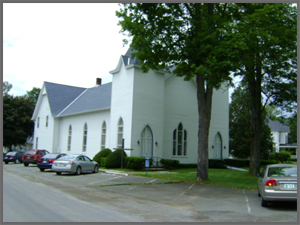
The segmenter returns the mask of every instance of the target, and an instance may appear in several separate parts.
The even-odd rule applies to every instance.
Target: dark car
[[[68,155],[65,153],[59,153],[61,154],[55,153],[50,153],[52,154],[47,154],[42,157],[39,160],[38,158],[38,162],[37,165],[40,170],[40,171],[44,171],[46,169],[52,169],[52,165],[54,161],[55,160]]]
[[[6,163],[4,164],[8,164],[10,162],[14,162],[15,164],[20,163],[22,163],[22,158],[23,152],[9,152],[4,156],[3,161],[4,162]]]
[[[31,149],[27,151],[23,154],[22,158],[24,166],[26,166],[26,167],[30,164],[37,164],[38,160],[39,159],[45,155],[48,154],[50,154],[50,152],[46,150],[37,150]]]

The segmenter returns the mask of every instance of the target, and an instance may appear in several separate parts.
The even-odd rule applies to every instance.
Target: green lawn
[[[135,171],[127,169],[118,169],[137,176],[142,176],[154,178],[163,179],[171,181],[190,182],[220,186],[252,190],[257,190],[257,183],[258,177],[251,175],[247,172],[228,169],[209,169],[209,179],[206,181],[196,181],[196,168],[189,168],[187,169],[180,169],[168,171],[161,172],[151,171],[145,172],[147,171]]]

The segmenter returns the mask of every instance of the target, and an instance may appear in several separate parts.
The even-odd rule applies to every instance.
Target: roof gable
[[[269,120],[269,123],[268,124],[271,130],[272,131],[287,132],[288,132],[289,134],[290,130],[289,126],[287,126],[283,124],[278,121],[275,121]]]
[[[73,101],[83,92],[87,89],[83,88],[71,86],[52,83],[48,82],[44,82],[50,107],[51,111],[53,117],[55,117]]]

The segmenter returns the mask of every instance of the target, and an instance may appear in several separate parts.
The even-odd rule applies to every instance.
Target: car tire
[[[43,168],[39,168],[42,173],[45,169]]]
[[[263,207],[267,207],[268,206],[268,202],[262,198],[261,199],[261,206]]]
[[[258,192],[258,197],[261,197],[261,195],[259,191]]]
[[[24,166],[27,167],[28,167],[29,163],[24,163]]]
[[[81,173],[81,167],[79,165],[76,169],[75,175],[76,173],[76,175],[80,175]]]
[[[19,164],[20,162],[19,158],[18,160],[17,158],[15,161],[15,164]]]
[[[94,168],[94,172],[93,170],[94,173],[98,173],[99,169],[100,168],[96,165]]]
[[[56,172],[57,175],[61,175],[61,172]]]
[[[5,160],[5,164],[8,164],[7,160],[6,162]]]

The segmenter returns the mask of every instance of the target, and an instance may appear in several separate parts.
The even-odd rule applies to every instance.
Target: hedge
[[[163,164],[164,168],[168,169],[172,169],[180,167],[179,166],[179,160],[163,159],[160,160],[161,164]]]
[[[105,148],[107,149],[103,149],[98,152],[93,158],[93,160],[97,162],[98,163],[100,167],[104,167],[101,163],[101,159],[102,157],[106,157],[111,153],[112,153],[111,149]]]
[[[145,167],[145,157],[135,157],[131,156],[133,157],[127,157],[125,160],[125,167],[131,169],[141,169]]]

